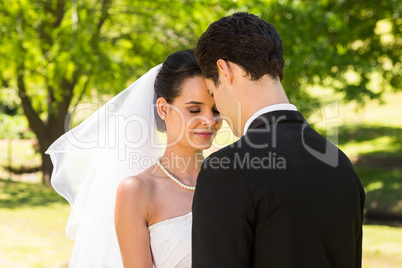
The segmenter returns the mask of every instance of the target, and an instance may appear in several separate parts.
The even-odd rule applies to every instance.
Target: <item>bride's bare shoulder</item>
[[[151,172],[145,171],[134,176],[127,177],[120,182],[116,194],[115,217],[115,222],[116,226],[120,226],[120,231],[125,222],[130,221],[130,229],[134,226],[139,226],[146,227],[149,220],[149,212],[152,211],[152,201],[154,194],[154,185],[152,178],[150,179]]]
[[[138,194],[142,195],[151,193],[155,187],[155,183],[152,174],[152,167],[134,176],[131,176],[124,179],[120,182],[118,189],[118,193],[123,192],[130,194],[130,193],[134,194]]]

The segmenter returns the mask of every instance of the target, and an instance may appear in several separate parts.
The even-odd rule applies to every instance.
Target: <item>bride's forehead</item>
[[[184,83],[183,84],[181,88],[181,93],[179,97],[185,98],[186,99],[198,97],[196,98],[203,98],[207,97],[208,94],[207,87],[204,81],[199,79],[190,79],[192,80],[188,80]]]
[[[183,88],[180,95],[176,98],[177,102],[179,102],[185,104],[207,104],[214,103],[214,99],[213,98],[208,92],[206,87],[202,88],[198,87],[186,87],[188,88]]]
[[[193,76],[195,77],[190,77],[184,80],[182,84],[182,88],[193,87],[201,88],[206,87],[206,84],[204,78],[200,76]]]

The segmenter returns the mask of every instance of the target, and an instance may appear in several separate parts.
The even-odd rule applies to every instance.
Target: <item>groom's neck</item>
[[[267,77],[265,77],[257,81],[249,81],[243,88],[238,96],[241,103],[241,126],[243,130],[248,119],[254,114],[261,109],[272,105],[285,103],[289,103],[288,99],[280,81]]]

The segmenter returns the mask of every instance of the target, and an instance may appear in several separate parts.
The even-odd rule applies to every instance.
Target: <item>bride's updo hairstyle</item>
[[[175,98],[181,95],[182,85],[186,79],[203,75],[194,55],[194,50],[182,50],[174,53],[168,56],[164,62],[156,78],[154,87],[157,98],[162,97],[166,99],[167,103],[171,104]]]
[[[169,55],[163,63],[161,68],[156,78],[154,86],[155,94],[154,104],[158,98],[163,97],[170,105],[176,97],[180,96],[183,84],[185,80],[196,76],[201,76],[202,72],[197,62],[194,54],[194,50],[182,50]],[[158,131],[165,132],[166,128],[165,122],[159,116],[156,110],[156,105],[155,108],[155,118]]]

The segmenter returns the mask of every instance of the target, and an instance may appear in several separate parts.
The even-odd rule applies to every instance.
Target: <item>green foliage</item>
[[[12,116],[5,114],[0,113],[0,139],[26,138],[34,138],[34,134],[27,128],[28,124],[26,117],[22,115],[18,115]]]
[[[22,112],[19,106],[20,102],[19,98],[17,97],[16,90],[11,88],[3,88],[0,92],[0,112],[8,115],[13,116]]]
[[[200,4],[191,5],[178,1],[108,1],[60,1],[28,1],[15,1],[11,4],[1,3],[0,8],[1,17],[0,21],[1,39],[2,45],[0,49],[1,77],[4,83],[14,88],[18,87],[16,79],[18,72],[23,72],[29,84],[28,95],[32,96],[34,109],[39,112],[46,112],[47,98],[48,94],[52,94],[56,101],[51,104],[56,106],[65,95],[64,83],[76,81],[75,93],[79,93],[86,87],[92,87],[102,92],[115,93],[123,89],[128,80],[133,80],[151,67],[161,62],[169,54],[177,50],[194,47],[197,39],[196,31],[200,33],[200,25],[206,26],[206,22],[203,11],[213,11],[213,6],[204,9]],[[199,24],[201,19],[205,21]]]
[[[304,93],[305,86],[314,84],[332,88],[337,91],[344,93],[345,100],[363,102],[368,98],[372,99],[380,97],[382,93],[390,89],[397,90],[401,89],[402,83],[402,66],[401,62],[402,38],[401,32],[402,26],[401,10],[402,6],[398,0],[339,1],[324,0],[318,1],[303,1],[281,0],[279,1],[272,1],[268,4],[262,1],[244,1],[248,11],[254,12],[275,26],[280,34],[284,44],[286,65],[284,81],[284,85],[291,98],[298,104],[306,105],[305,100],[309,101],[308,95]]]
[[[299,110],[308,115],[319,105],[318,100],[306,90],[308,86],[319,85],[340,92],[345,101],[355,100],[363,104],[368,99],[379,99],[385,91],[402,89],[401,38],[402,20],[400,16],[402,8],[398,0],[362,0],[356,1],[334,0],[305,1],[283,0],[270,1],[254,0],[172,0],[139,1],[123,0],[18,0],[0,2],[0,89],[14,89],[14,96],[18,95],[30,128],[39,139],[41,154],[58,137],[65,132],[64,127],[71,124],[69,110],[81,102],[84,97],[94,90],[101,94],[114,95],[152,67],[161,62],[174,51],[195,47],[198,38],[211,22],[237,11],[247,11],[258,15],[275,26],[280,34],[284,43],[286,67],[283,85],[292,103],[296,104]],[[50,159],[44,157],[43,169],[46,179],[50,174],[51,167]],[[9,109],[10,105],[2,105],[2,112],[18,114],[18,110]],[[16,133],[7,129],[16,127],[4,127],[6,120],[2,120],[0,128],[6,133]],[[3,137],[16,134],[2,134]]]
[[[303,110],[311,110],[313,98],[304,90],[306,85],[319,84],[344,92],[346,99],[363,101],[365,97],[378,98],[386,89],[401,89],[401,32],[402,25],[401,8],[397,0],[343,1],[292,1],[288,0],[270,1],[230,1],[170,1],[164,0],[150,1],[110,0],[96,1],[92,0],[78,1],[48,0],[21,0],[0,3],[0,56],[0,77],[4,84],[17,88],[17,72],[23,72],[29,85],[28,95],[32,97],[34,110],[44,114],[49,108],[56,113],[58,104],[66,97],[66,84],[74,81],[73,95],[77,101],[82,94],[87,94],[90,87],[105,93],[116,93],[151,67],[163,61],[167,55],[177,50],[194,47],[199,36],[213,20],[236,11],[246,11],[255,13],[276,26],[284,42],[286,65],[284,85],[291,99]],[[49,102],[49,95],[55,98]]]
[[[210,4],[160,0],[156,1],[105,0],[101,1],[88,0],[80,1],[53,0],[21,0],[10,3],[0,2],[0,75],[1,87],[16,89],[14,96],[19,96],[30,127],[38,136],[43,148],[48,146],[51,141],[64,132],[64,120],[68,119],[68,110],[78,104],[84,96],[95,89],[101,94],[116,94],[149,69],[164,60],[167,55],[177,50],[194,47],[198,38],[196,33],[201,33],[209,21],[213,21],[223,14],[222,7],[220,13],[215,11],[218,3]],[[213,16],[204,16],[211,13]]]

